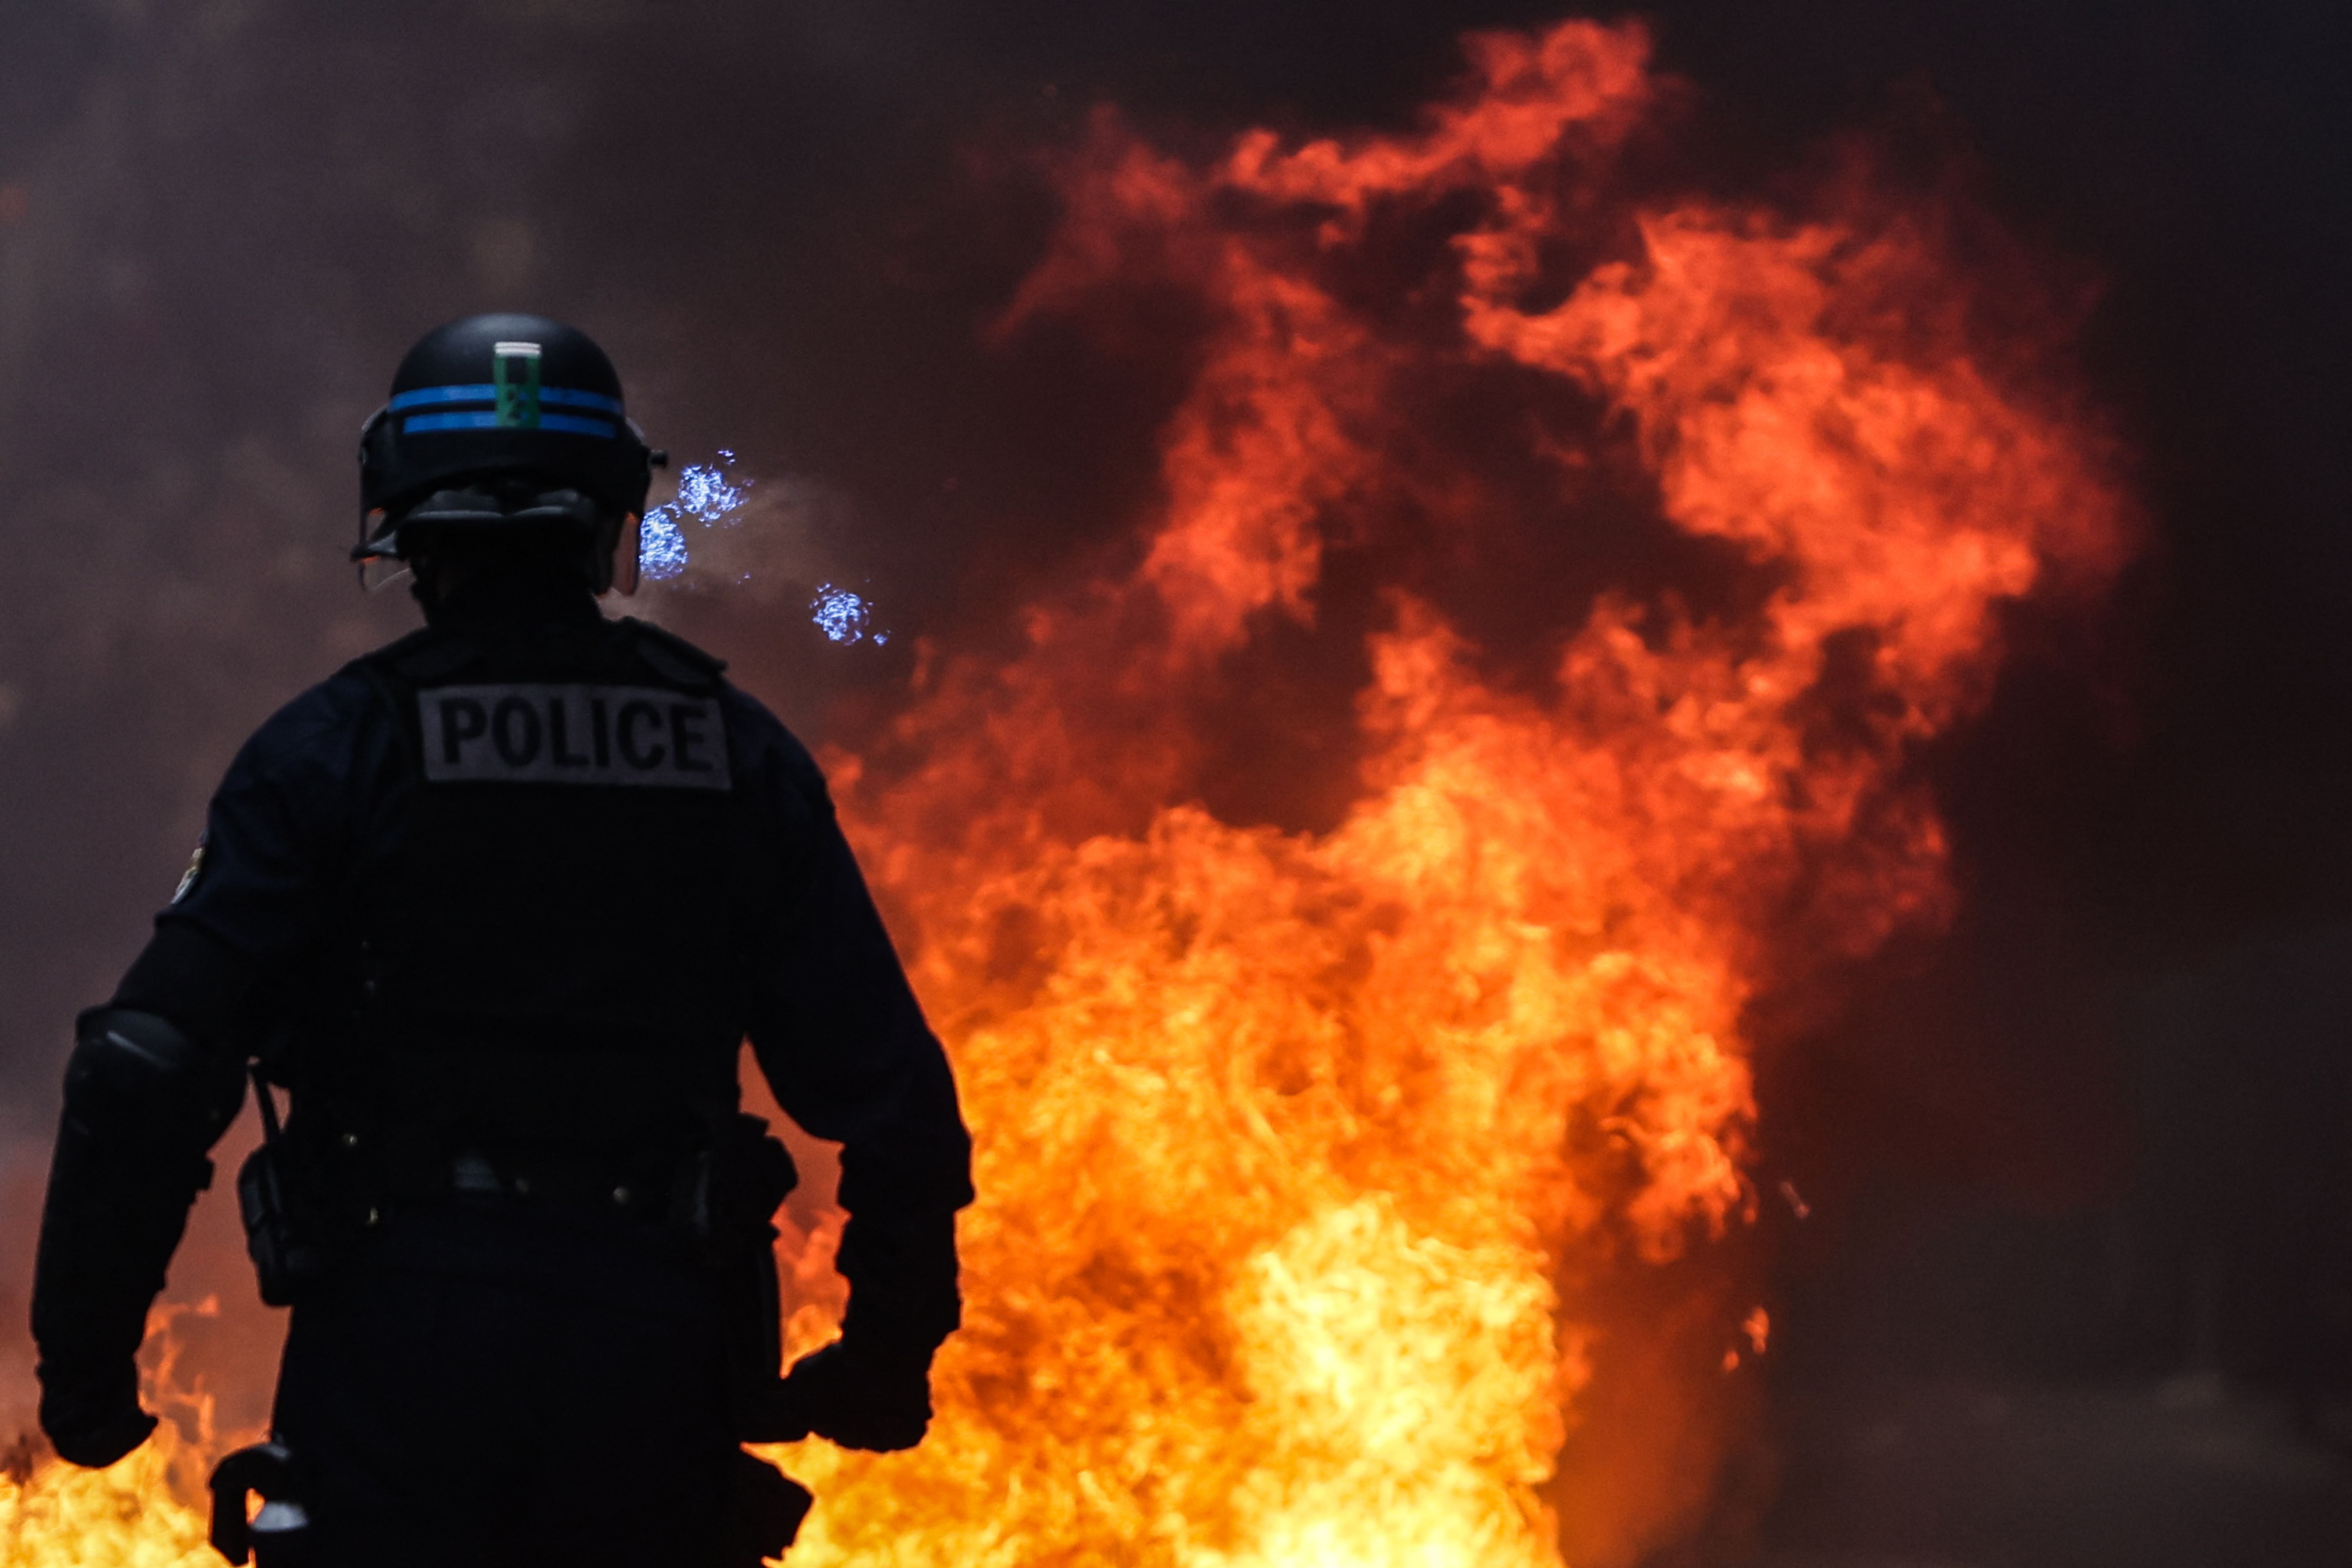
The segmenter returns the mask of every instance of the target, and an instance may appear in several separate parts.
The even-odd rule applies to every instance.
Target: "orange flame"
[[[1017,658],[935,664],[919,701],[868,755],[832,760],[846,812],[955,1057],[979,1144],[981,1202],[964,1224],[969,1324],[941,1358],[941,1423],[917,1454],[872,1459],[812,1445],[785,1457],[822,1496],[795,1562],[1335,1565],[1559,1563],[1563,1538],[1622,1561],[1691,1493],[1603,1500],[1553,1476],[1581,1389],[1627,1347],[1595,1326],[1608,1269],[1659,1266],[1748,1213],[1752,1103],[1744,1011],[1814,954],[1857,955],[1948,910],[1944,832],[1906,758],[1983,700],[1997,659],[1997,610],[2058,570],[2095,583],[2122,553],[2119,510],[2084,428],[1979,369],[1952,300],[1968,285],[1917,219],[1790,222],[1767,210],[1691,201],[1632,213],[1632,245],[1561,279],[1559,258],[1605,245],[1609,162],[1657,96],[1641,29],[1579,24],[1471,40],[1472,81],[1412,133],[1290,145],[1255,132],[1204,170],[1157,154],[1107,118],[1065,179],[1066,225],[1003,327],[1172,286],[1211,322],[1197,374],[1161,434],[1162,495],[1129,569],[1028,606]],[[1328,832],[1225,821],[1202,803],[1211,734],[1273,668],[1252,648],[1316,622],[1328,563],[1402,512],[1426,535],[1479,525],[1479,475],[1428,460],[1421,386],[1463,369],[1522,373],[1600,403],[1626,426],[1671,528],[1727,544],[1760,588],[1735,616],[1604,595],[1574,624],[1539,689],[1485,677],[1475,635],[1394,578],[1353,711],[1360,790]],[[1364,281],[1385,225],[1451,223],[1444,255],[1403,284]],[[1570,530],[1594,452],[1520,420],[1521,440],[1553,461],[1559,527]],[[1705,1371],[1762,1352],[1769,1319],[1730,1303]],[[1412,314],[1436,279],[1452,306],[1442,332]]]
[[[0,1469],[0,1560],[14,1568],[87,1568],[99,1564],[126,1568],[221,1568],[222,1559],[207,1542],[205,1514],[180,1499],[194,1493],[176,1430],[167,1424],[142,1448],[105,1470],[79,1470],[51,1458],[36,1468]]]
[[[28,1441],[0,1458],[0,1564],[18,1568],[218,1568],[222,1561],[207,1541],[208,1515],[195,1499],[216,1450],[230,1446],[214,1426],[214,1401],[200,1374],[183,1381],[178,1369],[181,1343],[173,1326],[182,1316],[211,1317],[219,1310],[215,1299],[192,1303],[160,1303],[148,1317],[150,1364],[142,1373],[142,1400],[148,1408],[169,1415],[146,1444],[105,1470],[82,1470],[52,1458],[37,1459]]]
[[[1063,176],[1066,219],[1002,329],[1059,312],[1097,320],[1143,289],[1188,301],[1206,324],[1188,390],[1160,432],[1161,493],[1125,566],[1027,605],[1014,658],[927,657],[915,703],[865,754],[830,759],[845,815],[956,1062],[977,1144],[981,1201],[963,1221],[968,1325],[941,1355],[934,1435],[911,1455],[863,1457],[816,1441],[775,1451],[821,1494],[793,1563],[1485,1568],[1625,1562],[1705,1491],[1707,1460],[1675,1434],[1767,1340],[1769,1318],[1735,1286],[1636,1326],[1610,1293],[1685,1267],[1753,1212],[1749,1006],[1949,910],[1946,840],[1912,754],[1983,701],[1997,665],[2000,606],[2059,582],[2095,587],[2127,543],[2096,439],[2062,404],[1987,369],[1932,215],[1879,198],[1832,219],[1700,200],[1637,205],[1613,193],[1612,163],[1661,95],[1641,28],[1578,24],[1470,39],[1470,79],[1412,132],[1292,144],[1253,132],[1207,168],[1158,154],[1107,116]],[[1433,388],[1481,378],[1489,446],[1541,474],[1563,542],[1633,476],[1664,536],[1712,542],[1746,586],[1703,613],[1663,592],[1526,584],[1558,596],[1540,674],[1512,673],[1421,572],[1526,499],[1429,419]],[[1280,650],[1324,637],[1336,562],[1381,574],[1384,607],[1327,763],[1356,766],[1351,801],[1321,827],[1278,826],[1207,805],[1223,720],[1289,700]],[[168,1501],[160,1449],[100,1475],[0,1479],[7,1562],[195,1562],[194,1516]],[[832,1332],[837,1215],[790,1247],[796,1349]],[[1560,1474],[1564,1444],[1596,1421],[1619,1461]],[[1681,1360],[1658,1347],[1695,1320],[1706,1349]],[[1612,1375],[1639,1388],[1604,1414],[1593,1397]]]

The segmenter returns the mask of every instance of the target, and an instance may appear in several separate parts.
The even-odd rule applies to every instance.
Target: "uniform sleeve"
[[[138,1407],[135,1352],[196,1194],[212,1177],[207,1153],[242,1103],[245,1056],[255,1047],[272,983],[311,935],[320,911],[338,807],[335,693],[320,688],[271,720],[242,751],[213,802],[199,857],[109,1006],[84,1014],[68,1075],[37,1254],[31,1319],[40,1352],[41,1422],[62,1453],[79,1464],[109,1464],[154,1425]]]
[[[124,977],[114,1004],[164,1016],[215,1050],[242,1055],[252,1049],[268,1020],[278,984],[320,935],[335,880],[351,852],[355,781],[368,752],[385,749],[390,725],[368,726],[373,690],[348,675],[314,689],[273,717],[242,749],[212,800],[195,862],[172,902],[157,915],[155,934]]]
[[[796,840],[778,898],[780,908],[757,961],[751,1036],[755,1056],[783,1109],[808,1132],[843,1143],[840,1201],[850,1215],[836,1264],[852,1287],[845,1336],[927,1352],[956,1327],[960,1317],[952,1215],[971,1200],[970,1146],[945,1052],[926,1022],[834,813],[815,763],[777,727],[781,742],[757,773],[772,815]]]

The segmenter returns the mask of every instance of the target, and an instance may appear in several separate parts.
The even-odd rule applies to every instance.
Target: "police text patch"
[[[725,731],[718,700],[656,689],[557,684],[446,686],[420,691],[418,699],[425,777],[435,783],[474,781],[644,786],[728,790],[730,786]]]

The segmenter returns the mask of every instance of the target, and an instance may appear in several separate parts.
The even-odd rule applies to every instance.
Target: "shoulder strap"
[[[249,1065],[249,1072],[256,1093],[263,1129],[265,1144],[273,1146],[278,1143],[283,1134],[273,1091],[261,1062],[257,1060]]]
[[[384,702],[404,738],[411,764],[419,763],[422,744],[415,698],[419,687],[442,681],[482,658],[484,649],[467,635],[427,626],[350,662],[344,669],[366,681]]]
[[[380,689],[392,686],[411,688],[446,679],[482,658],[482,648],[467,635],[426,626],[349,662],[343,669],[368,679]]]
[[[427,627],[384,648],[366,661],[412,685],[440,681],[481,658],[483,650],[470,637]]]
[[[668,631],[628,616],[616,624],[631,633],[636,656],[656,673],[682,689],[701,693],[718,690],[727,663]]]

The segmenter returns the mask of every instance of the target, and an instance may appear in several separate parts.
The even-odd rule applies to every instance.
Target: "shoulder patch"
[[[199,879],[205,865],[208,832],[200,834],[190,860],[169,901],[171,905],[177,905],[193,890]]]
[[[429,783],[485,782],[730,790],[731,783],[724,719],[717,699],[656,688],[547,683],[432,687],[416,694],[424,774]]]

